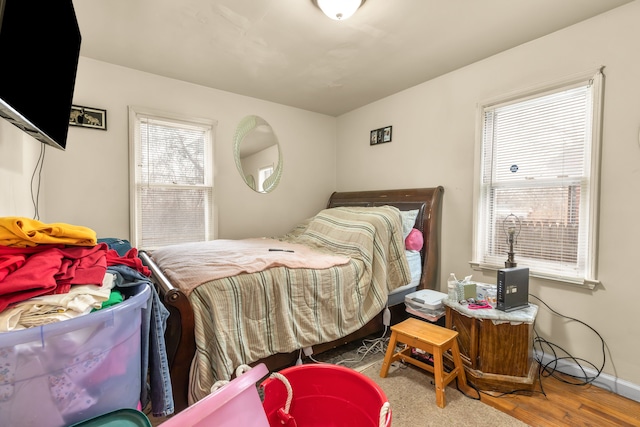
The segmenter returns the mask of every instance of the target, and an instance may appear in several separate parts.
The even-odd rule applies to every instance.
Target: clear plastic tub
[[[12,332],[0,333],[0,426],[25,427],[62,427],[119,409],[137,407],[140,398],[141,374],[141,339],[140,328],[142,317],[142,309],[146,307],[151,290],[145,285],[132,290],[133,295],[118,305],[83,316],[47,325]]]
[[[407,308],[411,308],[424,314],[430,316],[438,317],[444,313],[444,307],[441,301],[449,295],[432,290],[420,290],[405,296],[405,304]]]

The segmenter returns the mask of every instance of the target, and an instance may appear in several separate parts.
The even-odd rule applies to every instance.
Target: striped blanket
[[[334,208],[324,210],[279,240],[308,246],[318,251],[347,256],[349,263],[322,269],[275,267],[258,272],[213,280],[196,287],[189,296],[195,315],[196,352],[191,371],[189,402],[194,403],[209,394],[211,386],[218,380],[228,380],[239,365],[251,363],[277,353],[285,353],[341,338],[361,328],[384,308],[389,292],[410,282],[410,273],[405,254],[399,210],[393,207],[385,206],[373,208]]]

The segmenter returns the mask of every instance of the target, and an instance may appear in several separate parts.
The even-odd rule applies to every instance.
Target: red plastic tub
[[[264,393],[263,407],[271,427],[391,427],[391,413],[386,396],[380,387],[369,378],[351,369],[336,365],[326,364],[311,364],[291,367],[274,374],[260,384]],[[285,381],[273,376],[278,374],[283,375]],[[287,391],[286,381],[290,384],[291,394]],[[287,401],[290,397],[290,404],[287,411]]]

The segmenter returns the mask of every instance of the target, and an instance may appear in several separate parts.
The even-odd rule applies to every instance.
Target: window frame
[[[186,126],[205,128],[208,135],[205,142],[204,153],[204,183],[200,185],[174,185],[170,188],[189,190],[195,188],[210,188],[211,199],[206,216],[208,225],[205,234],[205,240],[212,240],[216,238],[217,232],[217,219],[213,212],[216,212],[214,186],[214,144],[217,121],[211,119],[188,117],[183,115],[136,106],[129,106],[129,165],[130,199],[130,238],[133,246],[142,249],[154,249],[150,247],[141,247],[141,230],[138,223],[142,213],[138,201],[138,192],[137,171],[140,160],[138,154],[138,146],[140,142],[140,122],[141,118],[178,123],[182,123]],[[162,185],[153,185],[160,187]]]
[[[477,104],[474,164],[473,213],[472,259],[469,263],[472,269],[495,272],[505,266],[483,262],[484,256],[480,234],[489,224],[481,224],[482,221],[489,221],[484,216],[486,201],[483,195],[482,182],[484,170],[483,162],[484,126],[485,109],[518,102],[579,86],[588,83],[593,85],[592,96],[592,110],[591,147],[586,153],[585,161],[589,164],[588,204],[586,213],[581,210],[580,216],[586,215],[586,249],[584,263],[584,278],[580,278],[536,271],[530,268],[530,276],[585,288],[593,289],[601,283],[597,278],[598,248],[600,176],[604,87],[603,66],[595,70],[590,70],[550,82],[519,90],[500,96],[482,101]]]
[[[264,188],[264,184],[273,173],[274,173],[275,169],[273,164],[269,164],[261,167],[258,170],[258,176],[259,174],[258,181],[258,191],[262,193],[266,192],[265,191]]]

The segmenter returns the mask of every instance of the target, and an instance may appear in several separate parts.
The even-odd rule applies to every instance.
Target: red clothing
[[[152,275],[148,267],[143,265],[141,259],[137,256],[138,254],[136,247],[130,249],[124,256],[120,256],[117,251],[112,249],[108,250],[107,255],[107,266],[118,265],[125,265],[134,269],[148,277]]]
[[[101,286],[107,267],[107,245],[103,243],[92,247],[66,247],[62,245],[41,245],[33,247],[24,248],[0,246],[0,311],[4,310],[9,304],[25,300],[39,295],[67,293],[72,285],[91,284]]]

